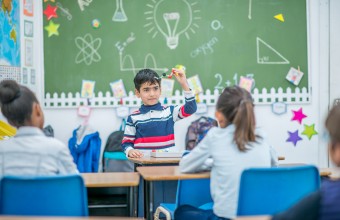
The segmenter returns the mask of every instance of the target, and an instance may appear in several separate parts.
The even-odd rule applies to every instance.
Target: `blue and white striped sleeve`
[[[195,113],[197,109],[197,105],[196,102],[195,97],[192,91],[184,91],[185,103],[184,105],[180,106],[175,106],[173,113],[174,122],[179,120],[187,117]]]

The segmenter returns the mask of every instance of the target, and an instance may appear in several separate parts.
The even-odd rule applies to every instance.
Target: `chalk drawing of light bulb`
[[[200,10],[193,8],[197,6],[197,2],[189,3],[188,0],[176,0],[176,2],[173,0],[161,0],[151,4],[147,4],[147,7],[151,9],[151,10],[145,12],[146,19],[147,23],[143,26],[148,29],[147,33],[152,33],[152,38],[156,37],[158,33],[161,33],[164,37],[166,41],[166,45],[171,49],[176,49],[179,43],[179,38],[181,34],[184,34],[189,41],[190,39],[190,33],[195,34],[199,26],[195,21],[201,19],[197,14]]]

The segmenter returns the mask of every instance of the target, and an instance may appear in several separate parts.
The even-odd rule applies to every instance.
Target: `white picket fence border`
[[[88,105],[88,101],[91,107],[97,108],[116,107],[121,106],[120,101],[122,100],[113,97],[111,92],[106,92],[105,95],[101,92],[99,92],[89,99],[83,98],[81,97],[79,92],[75,93],[76,94],[70,93],[66,94],[61,92],[60,97],[56,92],[51,96],[50,92],[45,94],[44,104],[45,108],[76,108],[82,105]],[[307,88],[303,87],[304,88],[295,88],[293,92],[291,88],[287,88],[285,92],[282,88],[274,89],[276,88],[271,88],[269,92],[265,88],[260,91],[259,89],[255,88],[252,93],[255,105],[267,105],[276,102],[283,102],[287,104],[305,104],[310,103],[311,100]],[[206,89],[205,94],[199,94],[199,101],[204,102],[209,106],[214,106],[220,93],[217,89],[212,92]],[[127,97],[122,98],[123,105],[131,107],[139,107],[141,104],[141,100],[135,96],[131,90]],[[184,96],[177,89],[174,96],[167,98],[167,104],[175,105],[184,104]],[[164,99],[162,96],[159,102],[164,103]]]

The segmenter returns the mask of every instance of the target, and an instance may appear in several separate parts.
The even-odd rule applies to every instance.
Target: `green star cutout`
[[[48,33],[48,37],[52,37],[50,36],[54,35],[58,36],[59,34],[58,29],[60,25],[61,24],[56,24],[51,20],[50,19],[48,26],[45,26],[44,28]]]
[[[313,135],[317,135],[318,134],[315,130],[314,128],[315,124],[313,124],[309,126],[305,124],[304,123],[304,128],[305,128],[303,132],[302,133],[302,134],[307,136],[310,141]]]

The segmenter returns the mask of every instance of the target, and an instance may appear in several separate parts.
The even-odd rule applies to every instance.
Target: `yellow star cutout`
[[[318,134],[315,130],[314,128],[315,124],[313,124],[309,126],[305,124],[304,123],[304,128],[305,128],[303,132],[302,133],[302,134],[307,136],[309,140],[313,137],[311,136]]]
[[[61,24],[56,24],[51,20],[50,20],[48,25],[43,28],[48,32],[48,37],[52,37],[50,36],[54,35],[58,36],[59,34],[58,29],[60,25]]]

